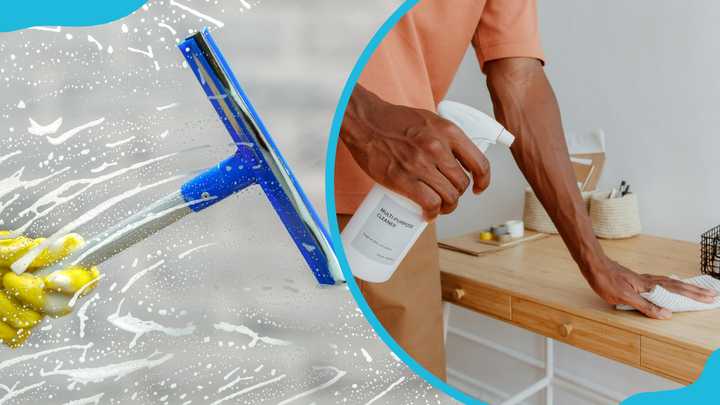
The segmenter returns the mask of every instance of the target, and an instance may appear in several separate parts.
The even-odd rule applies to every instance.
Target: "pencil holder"
[[[557,234],[558,232],[555,226],[537,197],[530,187],[525,189],[525,194],[523,220],[526,228],[532,230],[543,233],[552,234]],[[583,199],[586,203],[586,208],[588,208],[591,195],[591,192],[583,192],[582,195]]]
[[[628,194],[622,197],[616,198],[608,198],[608,192],[601,192],[592,194],[590,205],[590,214],[595,235],[601,238],[608,239],[619,239],[628,238],[640,234],[642,229],[640,219],[638,202],[636,194]]]
[[[710,275],[716,278],[720,278],[720,226],[717,226],[702,234],[701,239],[701,273]]]

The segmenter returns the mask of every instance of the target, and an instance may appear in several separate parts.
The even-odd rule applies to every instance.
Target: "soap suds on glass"
[[[405,403],[411,398],[427,403],[441,402],[386,349],[370,328],[345,287],[320,290],[260,187],[254,186],[200,214],[187,217],[100,265],[101,277],[91,294],[73,299],[75,313],[62,318],[44,320],[21,350],[0,350],[0,403],[59,403],[77,405],[140,403],[179,404],[228,404],[237,402],[310,403],[362,403],[392,398]],[[230,1],[171,0],[150,2],[125,19],[94,28],[42,27],[3,35],[0,44],[0,126],[6,133],[0,140],[0,229],[47,239],[41,247],[51,246],[71,232],[113,240],[105,231],[176,189],[188,178],[226,158],[238,148],[255,152],[255,144],[228,144],[228,137],[175,45],[207,25],[243,58],[253,58],[238,34],[260,12],[274,14],[280,5],[253,0]],[[261,98],[263,89],[281,84],[275,69],[286,61],[270,60],[261,68],[263,60],[254,59],[238,78]],[[297,119],[281,108],[268,127],[283,138],[282,144],[302,149],[307,139],[297,134]],[[13,269],[24,271],[40,249],[30,251]],[[130,225],[129,229],[156,218],[150,215]],[[260,101],[262,111],[277,100]]]

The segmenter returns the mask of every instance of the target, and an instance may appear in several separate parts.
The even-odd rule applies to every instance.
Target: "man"
[[[610,304],[629,304],[651,318],[668,319],[671,313],[643,299],[639,294],[659,285],[702,302],[710,302],[715,293],[664,277],[637,274],[607,257],[595,237],[575,179],[563,133],[559,109],[551,87],[543,71],[543,58],[538,32],[535,0],[468,0],[458,1],[426,0],[421,2],[398,23],[372,57],[351,97],[341,130],[336,169],[336,201],[340,226],[345,225],[374,181],[404,195],[419,204],[428,220],[455,210],[459,198],[471,183],[465,171],[472,175],[473,191],[478,194],[488,186],[490,178],[489,164],[482,154],[459,129],[434,113],[436,106],[445,96],[469,44],[474,47],[492,98],[495,116],[516,138],[511,150],[516,162],[551,217],[581,272],[595,292]],[[365,298],[383,325],[405,350],[427,369],[439,377],[445,378],[440,279],[434,226],[429,226],[391,279],[387,283],[375,284],[358,281]]]

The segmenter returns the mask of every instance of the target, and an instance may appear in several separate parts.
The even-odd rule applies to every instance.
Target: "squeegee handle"
[[[185,201],[189,203],[188,207],[196,212],[202,210],[255,183],[255,177],[253,173],[254,160],[243,151],[239,150],[234,155],[226,159],[182,185],[180,192]]]
[[[142,241],[193,212],[179,192],[175,191],[151,203],[133,215],[109,227],[89,240],[83,248],[76,251],[61,261],[51,266],[36,271],[35,275],[44,276],[56,271],[63,269],[70,265],[77,265],[88,267],[99,265],[113,256]]]
[[[154,202],[130,217],[112,226],[90,240],[83,249],[77,251],[59,263],[38,271],[37,275],[46,275],[72,264],[82,265],[87,267],[97,265],[174,223],[190,213],[199,211],[253,184],[252,166],[254,162],[240,148],[237,153],[202,173],[184,184],[181,189]]]

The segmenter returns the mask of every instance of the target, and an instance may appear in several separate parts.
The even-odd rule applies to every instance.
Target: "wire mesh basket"
[[[720,226],[717,226],[701,235],[701,267],[702,273],[710,275],[716,278],[720,278]]]

